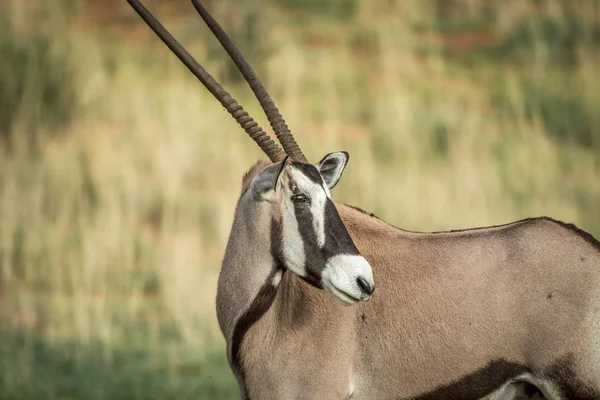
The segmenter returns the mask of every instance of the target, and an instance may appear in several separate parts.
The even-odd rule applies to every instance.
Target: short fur
[[[217,308],[220,325],[228,344],[228,357],[239,383],[243,399],[346,399],[362,399],[504,399],[505,388],[514,380],[535,384],[548,399],[599,399],[600,392],[600,245],[592,236],[569,225],[547,218],[531,219],[500,226],[444,233],[418,233],[401,230],[359,210],[339,203],[335,205],[357,248],[373,267],[377,288],[371,301],[348,307],[342,305],[330,294],[309,285],[290,272],[285,272],[277,290],[266,290],[278,266],[271,255],[270,214],[265,207],[251,203],[242,195],[238,206],[219,281]],[[259,292],[259,302],[267,305],[250,324],[246,312],[255,308]],[[246,182],[258,173],[266,164],[256,164],[247,175]],[[233,337],[240,320],[246,325],[243,337]],[[240,341],[238,354],[231,355],[233,339]],[[272,299],[264,299],[264,293],[271,293]]]
[[[271,163],[264,161],[258,161],[245,173],[242,179],[242,194],[247,190],[253,178],[257,175],[266,167]]]

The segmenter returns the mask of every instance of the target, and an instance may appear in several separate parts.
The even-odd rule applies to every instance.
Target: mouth
[[[349,306],[357,303],[362,300],[368,300],[364,299],[357,298],[335,287],[332,283],[328,281],[329,282],[324,282],[324,286],[339,300],[345,305]]]

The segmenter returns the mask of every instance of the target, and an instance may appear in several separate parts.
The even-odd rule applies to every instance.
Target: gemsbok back
[[[505,225],[441,233],[418,233],[399,229],[361,210],[332,201],[330,190],[337,184],[349,158],[345,152],[330,153],[315,165],[308,162],[257,76],[227,35],[197,0],[191,2],[243,74],[263,108],[283,149],[276,144],[226,91],[203,69],[138,0],[128,0],[135,10],[232,115],[272,161],[256,163],[244,177],[218,283],[217,317],[227,344],[227,356],[243,399],[509,399],[531,395],[554,399],[600,399],[600,242],[577,227],[544,217],[524,220]]]

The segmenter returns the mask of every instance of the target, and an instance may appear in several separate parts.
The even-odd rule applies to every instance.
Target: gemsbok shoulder
[[[138,0],[128,0],[132,7],[259,145],[272,162],[258,162],[245,174],[218,282],[217,318],[227,344],[227,356],[243,399],[509,399],[534,395],[550,399],[600,399],[600,243],[589,234],[575,227],[546,217],[523,220],[505,225],[438,233],[418,233],[399,229],[361,210],[332,200],[330,191],[339,180],[349,158],[346,152],[327,153],[317,164],[309,164],[258,77],[223,30],[197,0],[191,2],[243,74],[263,108],[283,149],[276,144],[226,91],[203,69]]]

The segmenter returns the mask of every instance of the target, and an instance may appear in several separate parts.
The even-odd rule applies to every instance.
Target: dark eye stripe
[[[310,203],[310,198],[304,194],[302,193],[298,193],[300,194],[296,194],[291,197],[292,202],[296,204]]]
[[[325,265],[325,260],[318,244],[316,233],[314,227],[313,219],[314,217],[310,208],[308,207],[294,207],[294,211],[303,247],[304,245],[305,263],[305,270],[307,274],[313,278],[312,281],[320,281],[321,272]],[[314,284],[316,282],[310,282]]]

